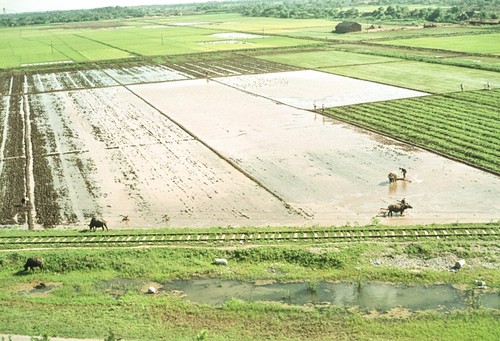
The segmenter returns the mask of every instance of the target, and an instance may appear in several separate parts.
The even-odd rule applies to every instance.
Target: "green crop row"
[[[434,111],[428,112],[426,107],[422,107],[422,104],[412,105],[413,104],[407,105],[397,102],[391,103],[375,104],[375,107],[383,111],[388,111],[397,115],[398,120],[409,121],[413,124],[420,123],[429,129],[435,131],[442,131],[444,135],[448,135],[450,131],[455,131],[459,136],[467,135],[470,141],[486,147],[487,146],[494,148],[497,146],[496,141],[500,127],[496,128],[497,123],[486,119],[471,118],[470,121],[464,122],[462,117],[459,116],[457,111],[442,109],[438,111]],[[434,126],[429,127],[429,114],[432,114],[432,122]]]
[[[399,119],[395,121],[390,117],[381,117],[372,111],[366,110],[361,110],[362,115],[365,117],[364,122],[375,125],[386,132],[397,131],[397,137],[412,140],[412,142],[435,148],[440,151],[446,151],[452,156],[468,156],[462,159],[467,159],[473,156],[476,162],[484,161],[491,162],[498,160],[497,156],[491,155],[487,149],[475,145],[473,141],[465,141],[459,137],[456,131],[448,131],[444,128],[439,128],[431,127],[431,123],[424,123],[409,119],[403,120]],[[361,119],[358,115],[358,119]]]
[[[393,130],[398,129],[399,134],[415,138],[422,142],[433,144],[440,146],[449,150],[461,153],[469,154],[472,150],[479,159],[488,160],[495,160],[499,156],[491,155],[490,150],[476,144],[483,142],[470,139],[464,141],[457,130],[453,130],[440,127],[432,127],[430,121],[416,120],[409,117],[405,118],[398,117],[396,121],[392,118],[395,116],[387,117],[381,117],[373,111],[366,109],[359,111],[366,117],[368,117],[368,122],[378,121],[376,125],[385,126]],[[427,129],[427,134],[420,134],[414,130],[425,131]],[[406,128],[411,125],[411,128]]]
[[[466,101],[470,103],[478,104],[484,106],[489,106],[494,108],[499,106],[499,97],[497,91],[488,91],[484,92],[472,92],[454,93],[450,94],[446,97],[443,97],[443,101],[448,97],[455,99]]]
[[[446,125],[452,127],[456,126],[461,128],[464,126],[463,115],[465,107],[454,107],[439,102],[434,104],[430,113],[433,114],[433,118],[435,121]],[[389,103],[384,102],[379,104],[374,103],[374,106],[384,110],[391,110],[399,112],[403,115],[410,115],[413,117],[422,117],[427,118],[429,111],[428,105],[424,102],[415,102],[409,103],[397,101]],[[469,129],[478,130],[482,133],[486,130],[486,132],[492,132],[496,137],[496,132],[498,132],[497,121],[486,116],[483,116],[471,113],[468,117],[467,125]],[[484,126],[485,123],[491,126]]]

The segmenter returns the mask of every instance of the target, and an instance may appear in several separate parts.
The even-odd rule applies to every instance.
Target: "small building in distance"
[[[344,21],[336,25],[335,30],[331,32],[334,33],[342,33],[359,32],[362,30],[361,26],[359,23],[353,22]]]

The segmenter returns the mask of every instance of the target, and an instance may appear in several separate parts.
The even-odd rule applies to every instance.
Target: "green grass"
[[[478,90],[484,90],[488,81],[492,88],[500,88],[500,73],[496,72],[477,70],[468,68],[420,62],[412,62],[400,61],[402,62],[375,64],[371,64],[326,68],[321,70],[340,75],[362,79],[432,93],[438,94],[461,91],[460,84],[464,84],[465,91]]]
[[[331,67],[360,65],[369,64],[373,64],[395,62],[399,60],[395,58],[354,53],[330,50],[318,50],[316,51],[308,51],[302,52],[298,51],[290,53],[264,55],[259,57],[261,59],[305,68],[316,69],[322,69]]]
[[[500,33],[493,33],[491,34],[469,35],[462,35],[443,37],[431,37],[408,39],[391,40],[382,42],[385,44],[410,47],[415,47],[437,49],[472,53],[489,54],[497,55],[500,54]]]
[[[226,32],[223,28],[209,26],[205,27],[195,26],[168,26],[158,27],[157,22],[128,22],[124,27],[122,22],[116,21],[116,27],[101,28],[98,24],[84,26],[75,24],[62,26],[58,25],[47,27],[25,27],[21,29],[4,28],[0,29],[0,68],[8,68],[19,67],[25,64],[31,64],[64,61],[80,62],[110,60],[144,56],[173,55],[219,51],[226,51],[251,49],[274,48],[317,44],[307,40],[275,36],[259,39],[236,39],[241,43],[219,43],[228,39],[217,38],[212,34]],[[198,17],[182,17],[182,21],[198,20]],[[234,32],[237,28],[231,23],[228,32]],[[294,21],[286,20],[282,26],[287,27]],[[170,19],[163,23],[172,23]],[[213,16],[214,21],[218,16]],[[113,21],[106,24],[112,25]],[[212,17],[208,16],[206,21]]]
[[[219,306],[193,304],[172,294],[145,295],[143,289],[150,282],[163,283],[172,279],[209,277],[225,279],[294,281],[299,280],[309,283],[308,290],[315,291],[315,283],[323,280],[374,281],[391,281],[399,283],[438,282],[472,285],[474,279],[481,278],[494,288],[500,285],[499,270],[467,269],[456,273],[422,270],[417,277],[411,269],[372,266],[372,260],[392,250],[394,255],[406,253],[412,257],[425,259],[451,254],[483,259],[490,256],[492,262],[498,262],[498,257],[488,243],[453,243],[430,241],[418,247],[395,244],[348,244],[322,248],[302,246],[239,248],[167,248],[102,250],[92,249],[17,251],[0,254],[0,329],[3,333],[14,334],[102,338],[112,332],[118,337],[140,340],[180,340],[193,339],[205,330],[210,340],[245,340],[266,339],[289,340],[330,340],[332,335],[341,340],[407,339],[418,340],[437,338],[441,340],[453,340],[461,336],[467,339],[490,339],[498,330],[498,311],[475,309],[444,313],[435,312],[415,313],[406,317],[369,319],[363,316],[367,312],[332,306],[320,308],[287,305],[280,303],[246,302],[234,298]],[[20,273],[25,258],[34,254],[45,259],[47,271],[28,274]],[[48,294],[27,295],[22,292],[41,282],[59,284]],[[211,264],[214,257],[227,257],[231,263],[223,268]],[[343,260],[337,264],[332,259]],[[270,273],[269,268],[279,270]]]

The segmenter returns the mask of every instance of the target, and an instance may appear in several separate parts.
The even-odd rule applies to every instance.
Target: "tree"
[[[436,8],[431,14],[426,17],[427,22],[428,21],[435,22],[440,18],[441,14],[441,8]]]

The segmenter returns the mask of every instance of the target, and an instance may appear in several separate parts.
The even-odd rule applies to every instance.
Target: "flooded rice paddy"
[[[91,215],[99,215],[107,219],[110,228],[190,226],[266,226],[289,225],[297,226],[367,224],[376,216],[385,224],[411,224],[457,222],[484,222],[498,220],[500,185],[498,177],[391,139],[333,120],[308,109],[372,101],[426,95],[417,92],[310,71],[287,72],[205,79],[194,79],[186,73],[167,68],[141,66],[127,71],[105,71],[34,76],[23,83],[25,95],[20,100],[31,114],[24,117],[34,123],[38,134],[45,137],[38,142],[46,154],[34,156],[45,158],[56,198],[35,195],[37,185],[45,183],[48,175],[34,172],[30,195],[34,216],[38,206],[56,202],[62,224],[68,226],[86,226]],[[403,198],[413,206],[404,216],[385,218],[379,216],[381,209]],[[386,174],[401,167],[408,169],[407,180],[389,184]],[[6,105],[0,111],[3,123],[15,114]],[[2,156],[1,170],[5,170],[15,158]],[[0,150],[4,151],[10,136],[4,136]],[[8,103],[9,96],[3,96],[3,103]],[[1,224],[9,224],[9,216]]]
[[[250,76],[240,76],[228,77],[217,80],[222,83],[290,106],[303,109],[319,109],[323,107],[333,107],[412,97],[427,96],[427,93],[346,77],[310,70],[265,74]]]

